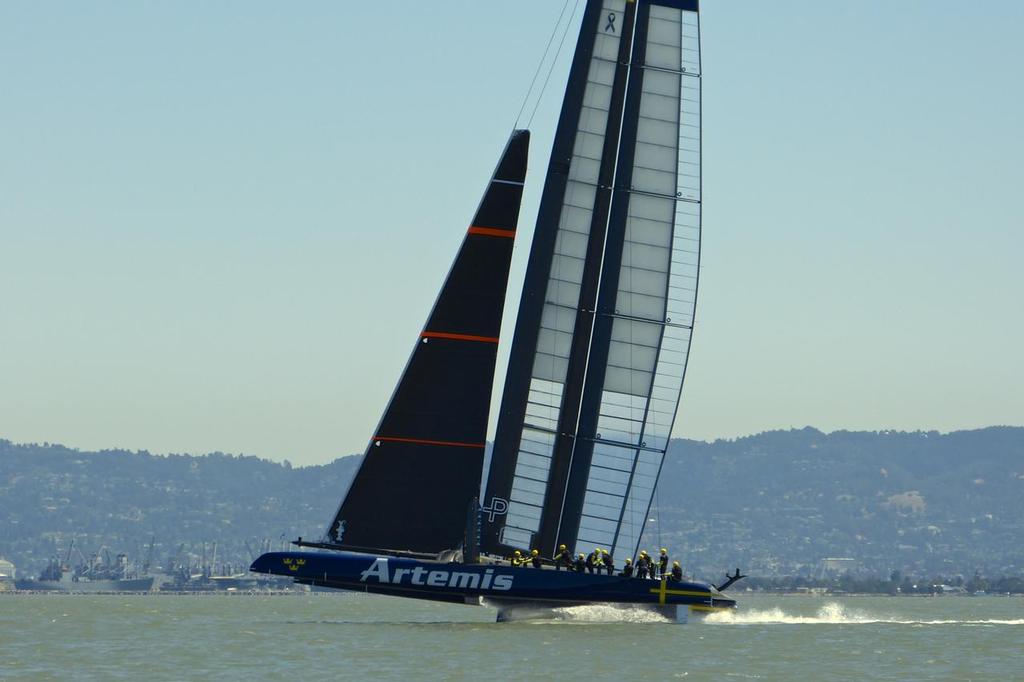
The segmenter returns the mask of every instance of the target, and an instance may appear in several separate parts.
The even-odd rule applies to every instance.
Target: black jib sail
[[[431,554],[459,547],[463,540],[468,505],[478,494],[482,470],[489,408],[506,286],[527,163],[529,132],[516,130],[510,139],[403,374],[328,533],[328,543],[339,548],[368,549]]]
[[[485,502],[482,550],[498,553],[529,546],[550,557],[558,545],[611,547],[615,556],[633,556],[641,538],[675,416],[687,360],[696,300],[700,238],[700,62],[697,0],[591,0],[587,5],[563,103],[537,221],[504,390]]]

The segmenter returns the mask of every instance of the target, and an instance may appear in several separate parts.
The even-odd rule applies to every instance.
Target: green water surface
[[[809,597],[740,595],[741,608],[735,615],[715,616],[704,622],[672,625],[642,611],[625,612],[605,607],[584,607],[561,612],[561,620],[494,623],[494,610],[357,594],[174,596],[0,595],[0,680],[97,679],[211,680],[450,679],[562,679],[685,680],[1024,680],[1024,599],[1007,597]]]

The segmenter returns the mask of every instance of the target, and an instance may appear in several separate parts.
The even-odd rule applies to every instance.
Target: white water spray
[[[504,621],[568,622],[573,623],[668,623],[674,621],[648,608],[610,604],[592,604],[571,607],[553,608],[542,608],[527,606],[500,606]],[[498,606],[485,601],[485,606]]]
[[[602,622],[613,623],[617,622],[632,623],[654,623],[675,622],[650,609],[638,607],[617,606],[613,604],[592,604],[588,605],[563,608],[554,610],[564,621],[581,622]]]
[[[778,608],[763,610],[739,610],[731,612],[721,612],[708,615],[703,622],[710,624],[794,624],[798,625],[817,624],[894,624],[917,625],[1024,625],[1024,619],[946,620],[920,620],[879,616],[848,608],[834,602],[829,602],[820,608],[816,615],[791,615]]]

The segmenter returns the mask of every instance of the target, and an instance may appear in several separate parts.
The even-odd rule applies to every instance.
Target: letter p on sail
[[[492,497],[489,506],[482,506],[481,511],[487,514],[489,522],[493,522],[496,516],[501,516],[506,514],[509,505],[506,499],[498,497]]]

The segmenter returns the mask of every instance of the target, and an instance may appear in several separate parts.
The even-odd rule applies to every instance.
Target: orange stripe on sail
[[[514,238],[516,233],[515,230],[511,230],[485,227],[471,226],[468,230],[468,234],[475,234],[487,236],[510,238]]]
[[[421,338],[436,338],[454,340],[474,341],[488,343],[499,343],[499,337],[490,337],[452,333],[425,331],[421,333]]]
[[[485,448],[484,444],[432,440],[394,437],[390,437],[374,436],[373,441],[393,442],[419,444],[442,446],[449,446],[471,448]]]

